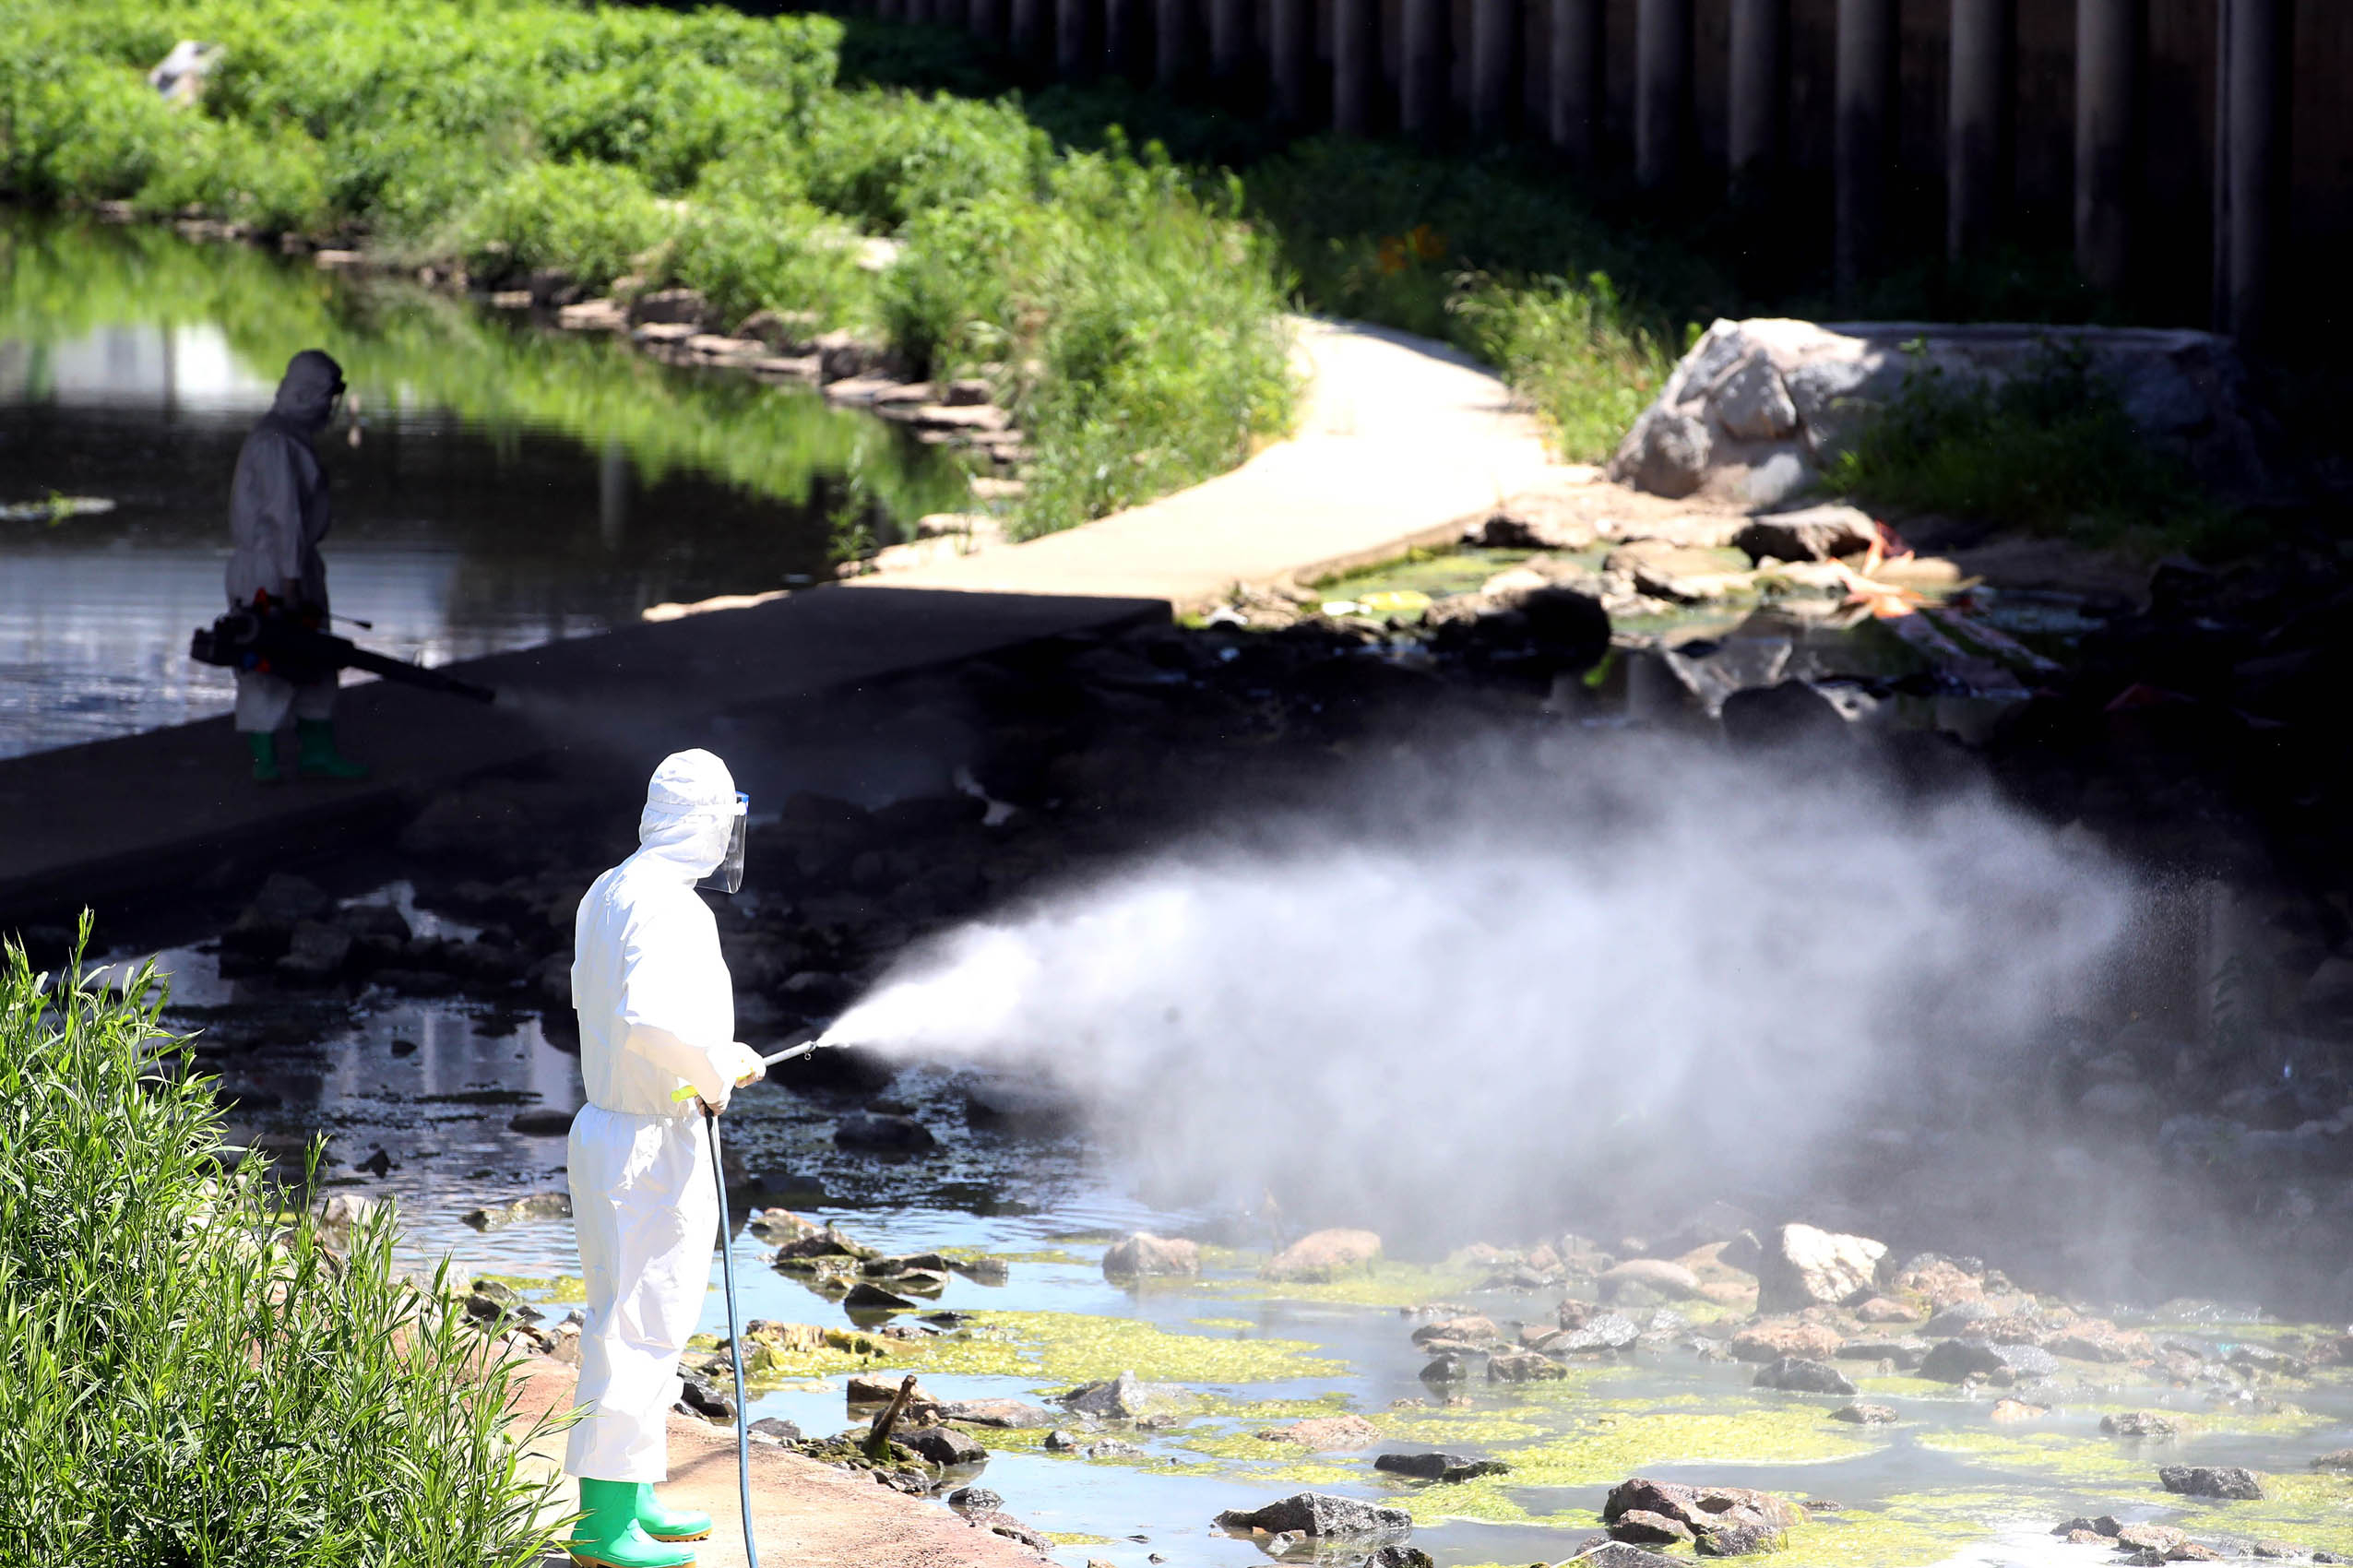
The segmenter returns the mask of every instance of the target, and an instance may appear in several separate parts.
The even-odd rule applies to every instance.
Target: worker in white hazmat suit
[[[257,423],[240,449],[230,501],[232,550],[226,570],[226,589],[232,609],[276,606],[308,626],[322,627],[328,607],[325,565],[318,546],[329,529],[328,481],[312,444],[329,422],[346,386],[338,362],[320,350],[303,350],[291,358],[268,412]],[[299,685],[267,671],[240,671],[237,679],[234,728],[246,737],[255,780],[270,784],[279,778],[275,735],[291,713],[296,722],[301,774],[327,778],[364,778],[368,769],[339,755],[331,724],[338,679],[333,671]]]
[[[717,1233],[717,1206],[707,1124],[687,1088],[715,1110],[765,1070],[758,1055],[734,1039],[731,981],[699,885],[733,891],[740,882],[745,802],[719,757],[693,749],[668,756],[653,773],[639,828],[639,850],[595,881],[578,908],[572,976],[587,1100],[569,1132],[569,1182],[587,1300],[576,1402],[588,1411],[570,1433],[565,1469],[578,1479],[583,1517],[566,1547],[576,1562],[609,1568],[675,1568],[695,1559],[685,1542],[710,1533],[708,1515],[666,1509],[653,1498],[652,1484],[666,1479],[665,1416],[681,1393],[677,1360],[703,1307]]]

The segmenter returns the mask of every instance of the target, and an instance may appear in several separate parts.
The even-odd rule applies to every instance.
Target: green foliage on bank
[[[387,1223],[361,1225],[346,1253],[330,1253],[311,1217],[286,1218],[249,1167],[227,1175],[210,1085],[156,1022],[163,990],[150,970],[121,992],[34,973],[13,944],[0,951],[0,1562],[175,1568],[251,1563],[398,1563],[422,1568],[520,1568],[539,1562],[552,1533],[538,1522],[549,1491],[517,1464],[526,1431],[509,1432],[511,1374],[454,1303],[394,1277]]]
[[[1998,382],[1950,376],[1938,368],[1915,368],[1895,398],[1859,429],[1852,444],[1834,459],[1824,478],[1829,490],[1900,512],[1983,518],[2098,547],[2121,547],[2145,554],[2183,548],[2203,554],[2229,554],[2245,543],[2246,520],[2213,497],[2181,461],[2154,447],[2136,431],[2115,389],[2094,373],[2087,356],[2053,347],[2024,373]]]
[[[1273,248],[1242,220],[1231,189],[1117,148],[1056,148],[1017,105],[835,84],[842,29],[833,18],[593,6],[542,0],[0,0],[0,194],[41,203],[119,199],[157,217],[192,208],[267,230],[353,236],[408,260],[461,259],[477,281],[511,284],[546,267],[600,287],[620,277],[702,289],[729,309],[814,312],[825,325],[886,329],[920,374],[993,374],[1042,455],[1021,524],[1032,532],[1064,526],[1222,470],[1289,422],[1292,398],[1279,319],[1285,291]],[[163,103],[143,77],[183,37],[225,47],[200,101],[184,110]],[[876,274],[855,265],[859,240],[885,233],[907,242],[899,265]]]
[[[412,398],[501,434],[558,430],[593,449],[620,448],[648,483],[679,472],[705,473],[789,506],[840,506],[901,522],[969,505],[963,475],[952,458],[862,414],[834,409],[810,396],[778,394],[743,379],[671,368],[607,342],[517,327],[410,284],[370,281],[340,286],[308,267],[243,246],[191,246],[160,229],[0,218],[0,337],[28,345],[33,355],[108,325],[205,321],[218,326],[249,371],[273,377],[297,350],[329,345],[365,400]]]

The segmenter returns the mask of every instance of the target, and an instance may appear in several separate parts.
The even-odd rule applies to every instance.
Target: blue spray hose
[[[706,1103],[705,1108],[719,1216],[719,1243],[734,1386],[740,1507],[746,1559],[750,1568],[760,1568],[755,1536],[749,1485],[748,1416],[741,1347],[742,1335],[731,1257],[731,1234],[716,1112]]]

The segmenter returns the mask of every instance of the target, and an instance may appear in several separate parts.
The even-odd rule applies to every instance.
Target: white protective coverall
[[[230,501],[232,550],[226,570],[226,591],[232,607],[250,606],[260,589],[327,611],[328,604],[324,561],[317,547],[329,529],[328,488],[312,442],[327,425],[343,378],[337,362],[321,350],[305,349],[291,358],[268,412],[259,421],[240,449]],[[240,671],[233,724],[239,732],[273,732],[289,718],[321,720],[330,718],[337,686],[336,675],[298,686],[274,674]]]
[[[565,1468],[574,1477],[649,1484],[666,1479],[665,1415],[682,1392],[676,1363],[705,1301],[718,1224],[709,1138],[699,1107],[671,1098],[684,1085],[719,1109],[734,1085],[763,1071],[757,1053],[733,1041],[732,990],[711,912],[694,885],[723,859],[734,818],[735,787],[726,766],[711,753],[694,749],[667,757],[653,775],[640,825],[640,849],[593,884],[577,910],[572,981],[587,1100],[569,1131],[569,1182],[587,1300],[576,1401],[590,1410],[570,1432]]]

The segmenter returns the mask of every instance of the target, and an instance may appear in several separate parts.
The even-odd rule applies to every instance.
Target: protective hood
[[[303,350],[292,357],[273,399],[272,414],[314,434],[324,428],[329,420],[335,396],[343,389],[344,382],[339,363],[321,350]]]
[[[735,784],[726,765],[707,750],[695,749],[668,755],[652,774],[640,823],[640,861],[657,861],[676,870],[682,881],[696,881],[709,873],[726,857],[737,814]]]

